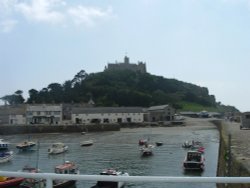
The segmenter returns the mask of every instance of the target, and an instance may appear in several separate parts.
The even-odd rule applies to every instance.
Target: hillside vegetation
[[[152,75],[148,73],[140,73],[127,70],[119,71],[103,71],[105,72],[87,74],[83,69],[71,80],[67,80],[62,84],[56,83],[52,83],[39,91],[35,89],[29,89],[29,97],[26,103],[85,103],[92,99],[95,103],[96,106],[137,106],[146,107],[156,105],[169,104],[178,109],[182,110],[199,111],[203,110],[214,111],[237,111],[237,109],[231,106],[225,106],[217,102],[214,95],[210,95],[208,89],[204,87],[200,87],[196,85],[179,81],[175,79],[168,79],[161,76]],[[13,95],[17,95],[15,94],[2,97],[2,99],[9,103],[14,101],[8,101],[8,97],[13,99]]]

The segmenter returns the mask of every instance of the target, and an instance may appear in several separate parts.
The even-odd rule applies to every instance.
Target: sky
[[[18,90],[22,90],[26,99],[30,89],[40,90],[52,83],[58,83],[62,84],[67,80],[71,80],[80,70],[84,70],[88,73],[102,72],[108,63],[122,62],[126,54],[130,58],[130,62],[135,63],[142,61],[146,63],[147,71],[151,74],[175,79],[208,88],[210,94],[216,96],[216,101],[226,105],[231,105],[243,112],[250,111],[250,104],[249,100],[250,90],[249,83],[250,73],[250,0],[128,0],[124,1],[110,0],[101,1],[97,0],[0,0],[0,97],[13,93]]]

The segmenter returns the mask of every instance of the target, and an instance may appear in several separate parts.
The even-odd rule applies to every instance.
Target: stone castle
[[[129,58],[130,57],[125,56],[124,58],[124,62],[117,62],[117,61],[114,63],[108,63],[107,67],[105,67],[105,70],[131,70],[137,72],[146,73],[146,63],[141,62],[143,61],[138,61],[138,64],[132,63],[130,63]]]

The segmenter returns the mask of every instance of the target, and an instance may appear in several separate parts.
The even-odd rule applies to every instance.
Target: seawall
[[[103,125],[99,124],[91,124],[87,125],[1,125],[0,128],[0,135],[7,135],[18,134],[37,133],[55,133],[62,132],[60,133],[79,132],[91,132],[110,131],[119,131],[120,129],[120,125],[118,124],[107,124]]]
[[[219,177],[250,177],[250,162],[249,153],[244,150],[250,150],[247,148],[249,143],[250,135],[250,130],[240,130],[240,126],[238,123],[234,123],[222,120],[214,120],[213,123],[217,126],[220,133],[220,142],[218,162],[217,175]],[[250,184],[217,184],[217,188],[249,188]],[[249,131],[247,132],[241,132],[243,131]]]

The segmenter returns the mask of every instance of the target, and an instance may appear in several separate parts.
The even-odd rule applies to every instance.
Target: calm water
[[[35,134],[31,135],[32,140],[40,140],[40,148],[38,151],[20,152],[15,148],[15,144],[27,138],[27,135],[16,135],[0,136],[12,144],[10,147],[15,153],[14,159],[10,163],[0,164],[0,170],[18,171],[25,165],[36,165],[37,157],[37,152],[39,152],[39,168],[44,172],[53,172],[53,168],[65,160],[75,161],[79,166],[81,173],[90,175],[99,174],[103,169],[113,167],[127,172],[131,175],[139,176],[141,175],[145,176],[149,175],[160,176],[216,176],[217,161],[219,141],[219,135],[217,129],[213,128],[199,128],[199,127],[188,129],[184,127],[171,127],[167,128],[151,128],[125,129],[115,132],[91,133],[84,135],[79,133],[63,134]],[[189,174],[184,174],[181,166],[187,150],[183,149],[181,146],[184,141],[193,139],[201,141],[206,149],[205,155],[206,161],[206,168],[203,173]],[[209,188],[216,188],[215,184],[194,184],[172,183],[141,183],[127,183],[126,187],[135,188],[160,188],[164,187],[173,188],[198,188],[202,187]],[[143,159],[140,155],[138,141],[141,138],[149,138],[151,142],[161,141],[165,144],[154,149],[154,155]],[[69,146],[69,150],[66,154],[62,154],[51,156],[47,155],[47,150],[53,142],[61,142],[65,143]],[[79,188],[91,187],[96,182],[78,181],[76,187]],[[95,139],[94,145],[87,147],[80,147],[80,141],[91,139]]]

